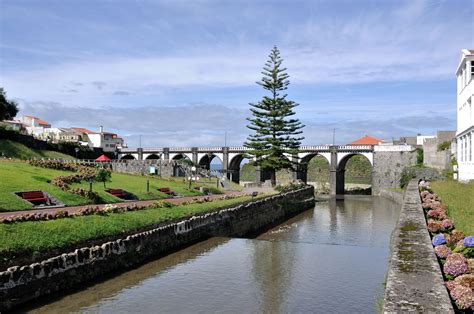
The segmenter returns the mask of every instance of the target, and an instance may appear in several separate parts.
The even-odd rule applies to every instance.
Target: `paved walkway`
[[[204,196],[193,196],[174,198],[160,199],[137,201],[132,201],[113,203],[111,204],[119,206],[134,205],[132,204],[141,205],[151,205],[157,201],[168,201],[175,204],[180,204],[187,201],[191,201],[195,199],[202,199],[207,197],[213,200],[225,198],[223,197],[228,196],[241,196],[247,194],[243,192],[227,192],[224,194],[220,194]],[[88,205],[60,207],[44,209],[39,208],[37,209],[26,210],[18,211],[0,212],[0,218],[4,218],[25,215],[25,214],[48,213],[54,213],[61,210],[66,211],[70,214],[80,211],[80,210],[91,206],[102,208],[107,204],[88,204]]]

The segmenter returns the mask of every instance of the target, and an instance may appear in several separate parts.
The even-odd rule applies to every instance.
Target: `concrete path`
[[[195,199],[202,199],[207,197],[213,200],[225,198],[223,197],[228,196],[242,196],[247,193],[241,192],[227,192],[223,194],[210,195],[204,196],[193,196],[174,198],[160,199],[137,201],[129,201],[125,202],[111,203],[112,205],[121,206],[134,205],[134,204],[143,206],[144,205],[151,205],[157,201],[167,201],[176,204],[180,204],[187,201],[191,201]],[[23,215],[28,214],[45,213],[52,214],[60,210],[67,211],[70,215],[83,209],[92,206],[102,208],[108,204],[89,204],[87,205],[75,206],[51,208],[47,209],[35,209],[18,211],[0,212],[0,218],[14,217]]]

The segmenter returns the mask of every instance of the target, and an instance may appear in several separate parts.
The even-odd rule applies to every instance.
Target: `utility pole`
[[[142,146],[142,145],[141,138],[142,140],[142,135],[139,135],[139,148],[143,147]]]
[[[224,147],[227,147],[227,131],[225,131],[225,140]]]
[[[333,146],[335,146],[335,136],[336,128],[333,128]]]

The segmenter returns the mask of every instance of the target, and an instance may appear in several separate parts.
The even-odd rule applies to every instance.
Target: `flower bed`
[[[98,194],[94,192],[86,190],[82,188],[71,188],[69,185],[73,183],[78,183],[85,180],[93,179],[96,175],[96,170],[94,165],[80,165],[61,161],[49,160],[30,160],[29,163],[30,165],[40,167],[68,171],[72,171],[76,173],[66,176],[59,176],[52,179],[51,183],[59,188],[64,191],[82,196],[90,199],[96,201],[101,200]]]
[[[436,256],[438,257],[443,273],[445,284],[454,303],[459,310],[466,311],[470,311],[474,310],[474,236],[466,236],[460,231],[456,230],[454,221],[448,218],[446,211],[448,207],[444,204],[439,196],[432,192],[428,182],[422,181],[419,184],[420,195],[422,202],[422,206],[425,211],[428,229],[432,237],[432,242]]]
[[[52,220],[64,218],[71,218],[75,216],[100,215],[107,215],[111,213],[124,213],[130,211],[135,211],[154,208],[170,208],[178,205],[169,201],[159,200],[150,205],[141,205],[133,204],[122,206],[107,204],[103,207],[95,206],[88,206],[75,213],[70,213],[66,210],[60,210],[54,213],[43,213],[21,214],[13,215],[6,218],[0,218],[0,223],[8,224],[29,221],[35,221]],[[180,205],[200,204],[203,203],[212,202],[215,200],[227,200],[245,196],[251,196],[251,194],[247,194],[243,195],[225,195],[216,199],[212,199],[208,197],[199,198],[195,198],[189,201],[182,202]]]

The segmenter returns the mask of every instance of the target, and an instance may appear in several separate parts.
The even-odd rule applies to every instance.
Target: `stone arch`
[[[358,156],[362,156],[365,161],[370,165],[370,178],[367,178],[368,181],[364,184],[367,184],[370,182],[370,186],[372,187],[372,180],[373,164],[371,158],[364,153],[344,153],[343,156],[338,156],[338,162],[336,170],[336,194],[345,194],[346,176],[346,170],[347,164],[352,157]],[[359,182],[355,182],[359,184],[363,184]],[[353,179],[355,178],[350,178]]]
[[[185,154],[183,154],[179,153],[181,154],[177,154],[171,158],[173,159],[171,160],[184,160],[182,159],[192,160]]]
[[[330,171],[331,167],[330,162],[330,156],[326,156],[323,154],[316,152],[314,153],[310,153],[301,158],[297,171],[297,178],[305,182],[311,182],[315,187],[318,191],[322,191],[324,194],[324,191],[330,188]],[[319,158],[321,160],[316,162],[315,158]],[[313,159],[315,163],[310,163]]]
[[[136,159],[133,155],[129,154],[127,154],[123,156],[119,159],[124,160],[136,160]]]
[[[202,158],[198,161],[198,165],[203,168],[209,170],[210,170],[210,166],[212,162],[215,158],[217,158],[223,163],[222,159],[218,156],[214,154],[206,154],[201,157]]]
[[[144,159],[149,160],[156,160],[161,159],[159,155],[155,154],[151,154],[149,155]]]
[[[228,171],[227,174],[228,179],[234,181],[232,182],[239,183],[240,181],[240,167],[241,163],[245,158],[244,159],[244,154],[236,154],[229,160],[229,164],[227,168]]]

